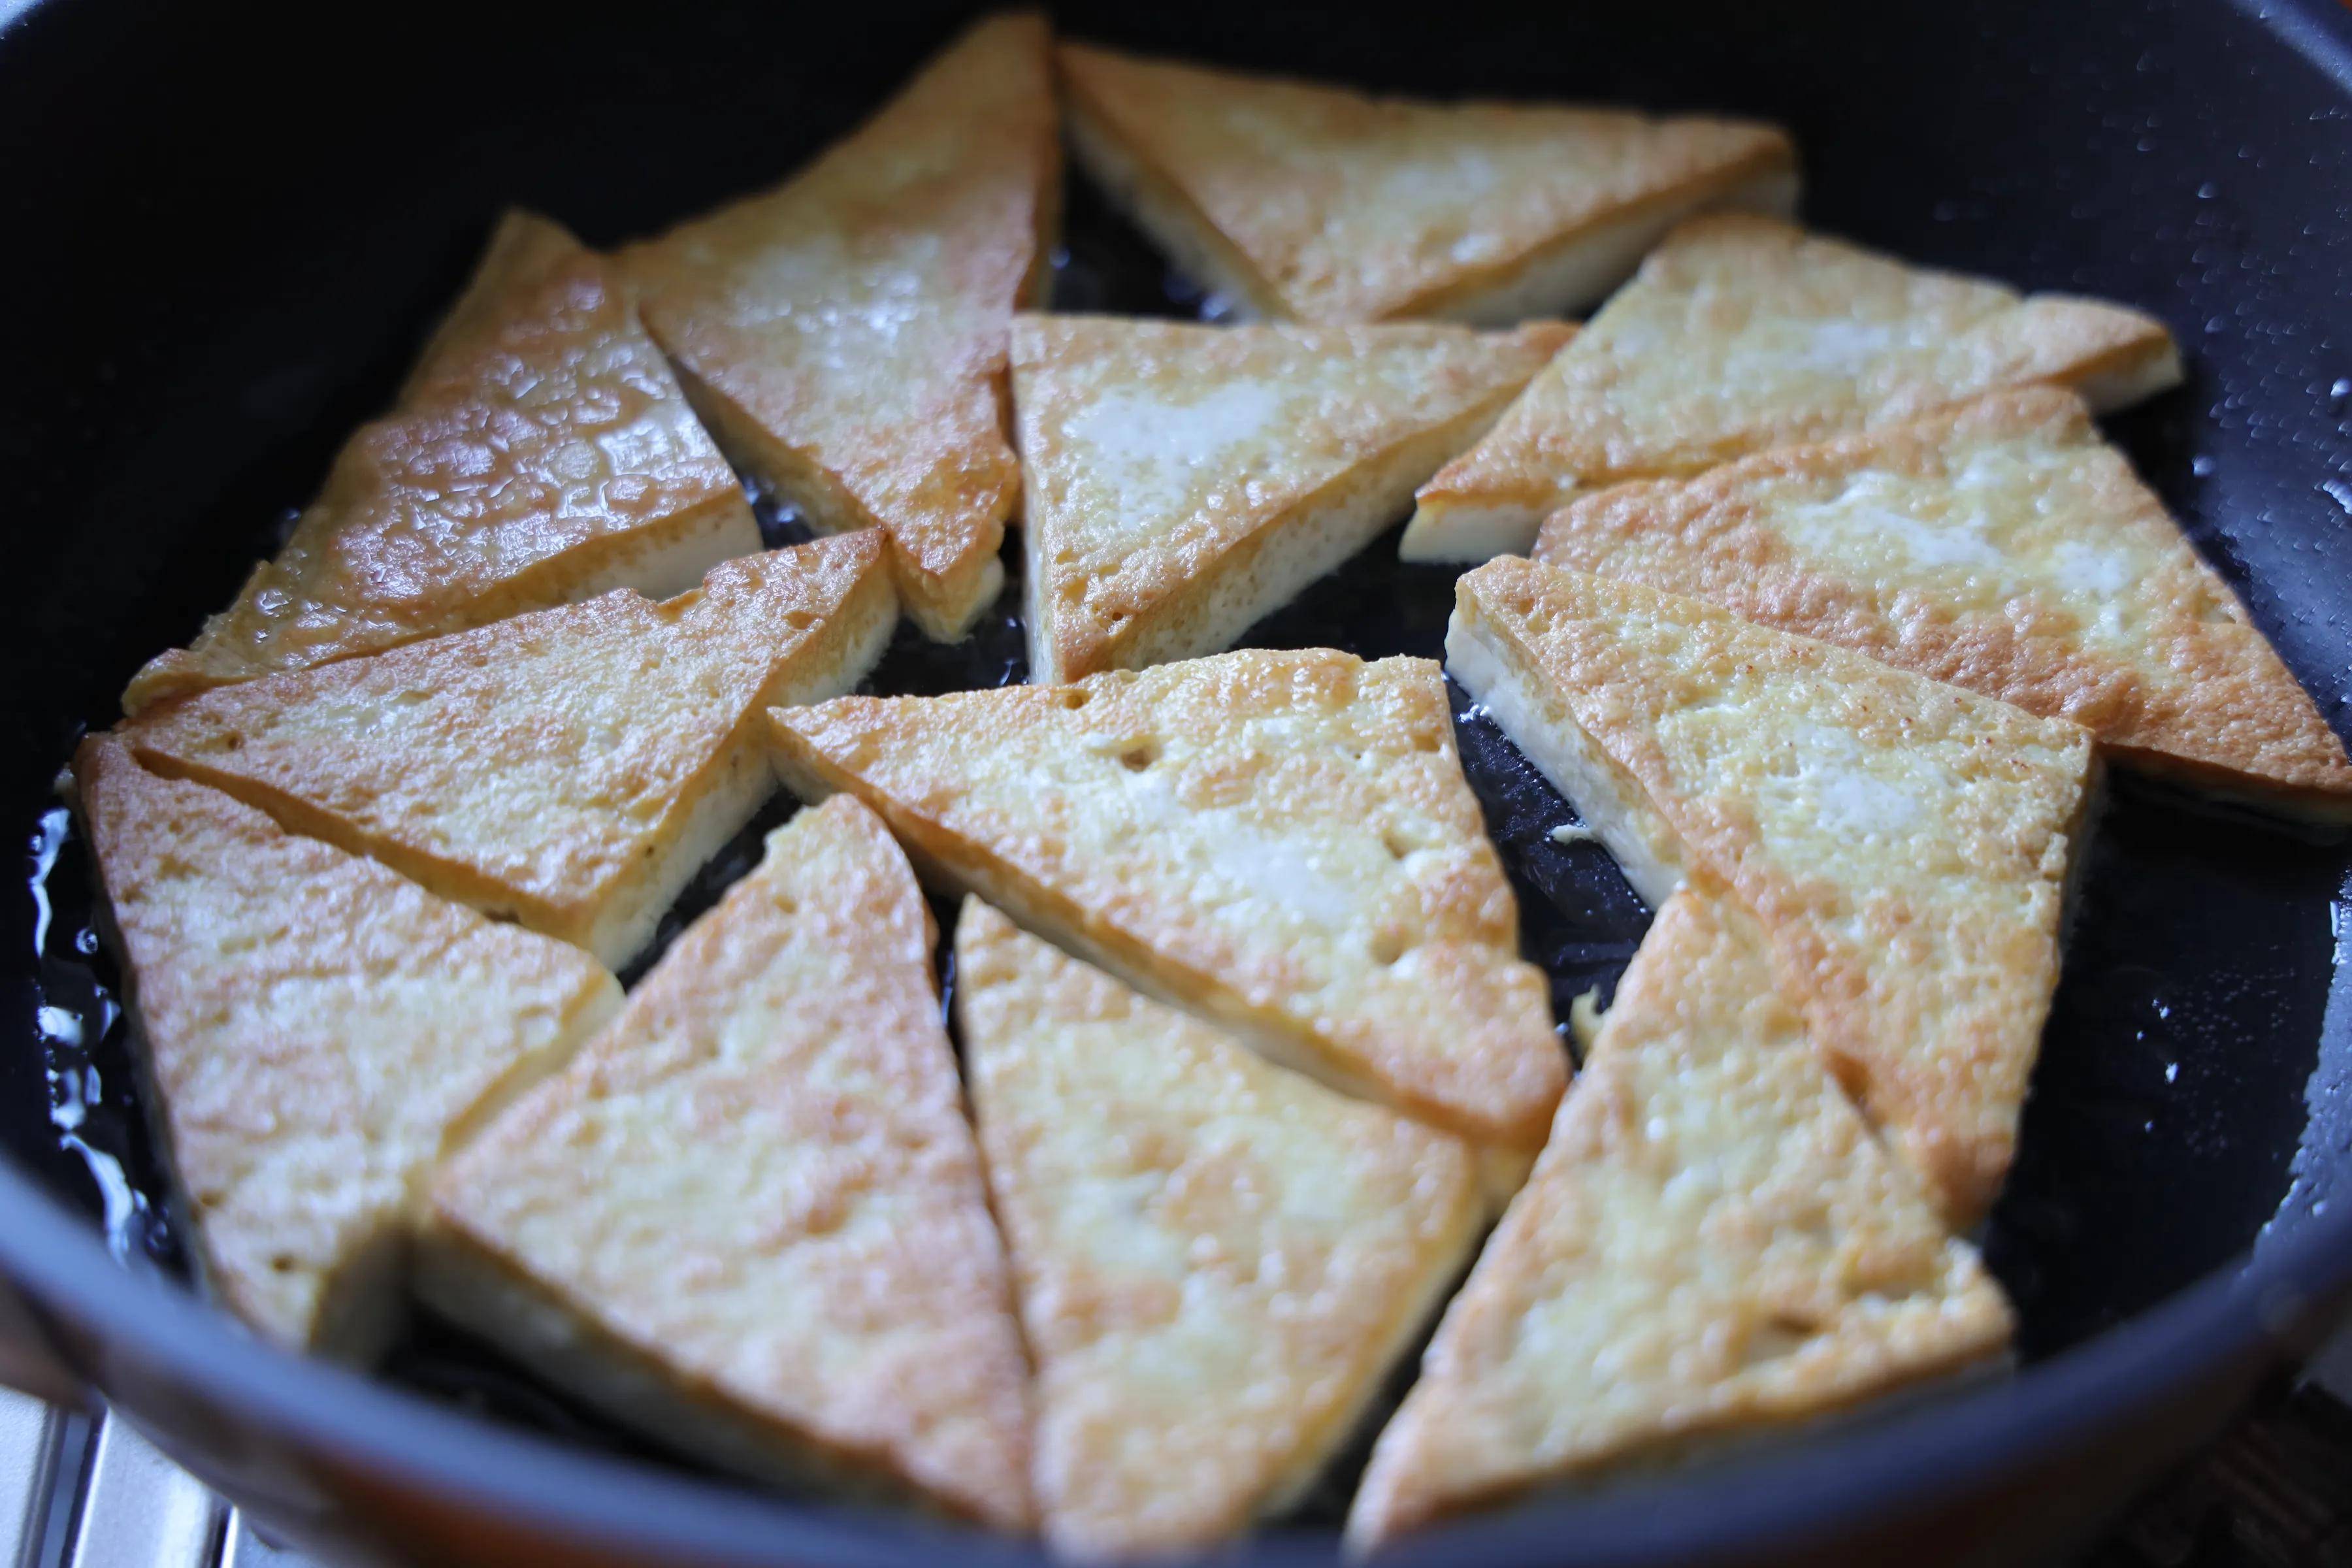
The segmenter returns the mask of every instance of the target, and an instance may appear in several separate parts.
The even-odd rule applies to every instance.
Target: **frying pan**
[[[347,15],[310,5],[46,0],[0,26],[0,468],[6,479],[0,818],[24,837],[27,883],[0,898],[0,1371],[67,1398],[96,1388],[212,1484],[311,1549],[371,1560],[578,1563],[1035,1562],[1034,1547],[730,1486],[636,1447],[445,1330],[421,1324],[378,1379],[279,1355],[247,1340],[179,1285],[174,1227],[89,930],[89,873],[48,790],[79,726],[108,721],[126,676],[226,599],[350,428],[388,400],[413,347],[504,204],[534,205],[607,244],[775,179],[855,121],[962,18],[936,0],[617,8],[436,0]],[[2165,316],[2189,352],[2189,384],[2110,426],[2342,731],[2352,658],[2352,16],[2325,2],[1927,5],[1691,3],[1532,8],[1457,0],[1375,23],[1360,8],[1192,0],[1180,7],[1059,6],[1065,29],[1118,44],[1424,93],[1555,97],[1762,114],[1798,132],[1813,223],[1921,260],[2138,303]],[[1517,1563],[2029,1563],[2063,1554],[2331,1320],[2352,1292],[2352,969],[2343,964],[2347,851],[2124,779],[2100,835],[2011,1186],[1983,1240],[2023,1320],[2016,1371],[1683,1469],[1529,1500],[1408,1543],[1396,1560]],[[1549,841],[1569,811],[1475,712],[1461,715],[1462,752],[1519,889],[1528,946],[1568,994],[1614,976],[1647,917],[1597,851]],[[1255,642],[1434,652],[1448,597],[1444,574],[1397,565],[1388,542],[1252,635]],[[1203,302],[1076,184],[1060,305],[1187,314]],[[917,690],[1018,678],[1018,626],[998,615],[961,650],[901,641],[877,682]],[[1242,1551],[1266,1563],[1329,1559],[1333,1495]]]

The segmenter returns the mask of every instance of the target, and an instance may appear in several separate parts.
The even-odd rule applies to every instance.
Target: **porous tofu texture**
[[[940,885],[976,892],[1024,925],[1141,989],[1231,1026],[1263,1051],[1345,1090],[1399,1107],[1482,1144],[1533,1152],[1568,1073],[1541,971],[1519,960],[1515,900],[1454,750],[1450,710],[1438,667],[1405,658],[1369,663],[1339,652],[1251,650],[1049,688],[1011,688],[926,698],[856,698],[771,714],[780,772],[807,799],[844,790],[872,805]]]
[[[248,682],[152,708],[121,731],[148,767],[211,784],[269,812],[289,826],[375,858],[443,895],[584,946],[618,969],[641,951],[688,877],[767,799],[774,785],[759,728],[764,707],[825,698],[853,686],[878,657],[896,618],[879,539],[869,533],[722,563],[697,590],[657,604],[627,591],[369,657]]]
[[[632,994],[625,1012],[563,1072],[519,1102],[440,1174],[422,1277],[426,1298],[567,1386],[686,1452],[760,1478],[912,1500],[1010,1531],[1029,1525],[1027,1375],[1003,1260],[939,1004],[931,916],[902,854],[870,811],[844,799],[803,813],[769,837],[764,860],[687,931]]]
[[[1970,1246],[1950,1237],[1913,1174],[1883,1149],[1822,1062],[1795,1009],[1780,996],[1765,937],[1730,892],[1701,871],[1663,908],[1627,973],[1538,1163],[1445,1313],[1416,1384],[1378,1441],[1347,1523],[1349,1545],[1360,1552],[1433,1521],[1539,1485],[1671,1458],[1695,1444],[1791,1425],[1999,1352],[2011,1331],[2008,1305]]]
[[[1756,456],[1693,479],[1622,485],[1562,509],[1544,524],[1535,559],[1705,599],[1750,620],[1815,637],[2094,730],[2105,746],[2137,764],[2266,796],[2291,812],[2340,816],[2352,811],[2352,769],[2342,744],[2222,579],[2207,564],[2119,452],[2101,442],[2081,399],[2060,388],[1997,392],[1904,426]]]
[[[641,296],[646,324],[677,365],[687,392],[725,450],[822,532],[882,528],[900,601],[928,636],[950,641],[963,635],[1003,584],[998,552],[1020,491],[1004,396],[1006,338],[1014,309],[1041,300],[1057,219],[1060,171],[1045,21],[1038,15],[988,17],[958,38],[867,122],[787,182],[623,250],[617,259]]]
[[[130,713],[169,697],[364,654],[626,587],[660,598],[691,588],[716,562],[761,549],[757,525],[737,479],[700,426],[610,266],[545,219],[516,212],[503,221],[473,283],[425,350],[393,410],[353,435],[276,557],[257,566],[230,608],[208,619],[192,647],[160,654],[135,676],[123,698]]]
[[[966,900],[957,932],[956,1004],[972,1101],[997,1215],[1004,1226],[1037,1380],[1037,1495],[1046,1539],[1070,1557],[1126,1556],[1209,1546],[1290,1505],[1318,1477],[1465,1263],[1486,1216],[1475,1152],[1458,1141],[1263,1061],[1222,1031],[1149,999],[1017,928],[979,900]]]
[[[1556,322],[1491,334],[1426,324],[1336,328],[1213,326],[1056,314],[1017,319],[1012,353],[1013,393],[1024,467],[1026,616],[1032,681],[1064,682],[1111,667],[1137,668],[1219,652],[1317,578],[1329,573],[1406,513],[1413,488],[1476,437],[1573,331]]]
[[[1822,644],[1756,626],[1702,602],[1506,557],[1459,579],[1448,668],[1540,767],[1580,756],[1606,787],[1581,787],[1574,771],[1552,776],[1627,868],[1679,877],[1695,864],[1713,868],[1757,912],[1816,1040],[1960,1229],[1975,1224],[1997,1194],[2014,1151],[2017,1123],[2056,979],[2064,893],[2095,790],[2090,732]],[[1671,881],[1641,888],[1654,903],[1671,892]]]
[[[372,1358],[397,1320],[413,1203],[438,1158],[517,1089],[556,1063],[621,1006],[617,981],[584,952],[445,902],[373,862],[294,834],[216,790],[146,773],[118,740],[85,741],[75,762],[76,792],[110,910],[152,1106],[192,1220],[203,1277],[221,1300],[271,1342],[361,1361]]]
[[[1990,280],[1922,268],[1764,216],[1724,215],[1694,219],[1676,229],[1477,444],[1423,486],[1401,549],[1406,559],[1468,562],[1528,549],[1545,515],[1576,497],[1626,480],[1689,475],[1771,447],[1822,439],[1909,419],[1988,391],[2041,384],[2073,385],[2102,411],[2126,405],[2180,380],[2179,352],[2164,324],[2140,312],[2094,300],[2020,293]]]
[[[1069,43],[1058,50],[1075,151],[1091,174],[1179,263],[1257,316],[1336,325],[1415,317],[1501,325],[1585,307],[1614,287],[1668,227],[1692,212],[1727,208],[1790,212],[1796,196],[1795,151],[1785,132],[1761,123],[1695,117],[1666,118],[1579,106],[1377,98],[1346,88],[1136,58]]]

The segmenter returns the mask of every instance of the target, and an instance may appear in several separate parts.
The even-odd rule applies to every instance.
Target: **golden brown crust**
[[[156,1110],[201,1245],[208,1282],[233,1311],[281,1345],[366,1352],[366,1344],[333,1345],[338,1322],[386,1315],[391,1303],[342,1300],[352,1291],[397,1292],[397,1279],[357,1278],[398,1250],[415,1186],[478,1112],[562,1055],[621,1005],[618,984],[586,954],[438,900],[384,868],[283,828],[217,791],[147,773],[115,738],[87,739],[75,756],[76,790],[119,942]]]
[[[1801,1019],[1774,990],[1770,960],[1752,916],[1704,874],[1664,906],[1620,986],[1585,1070],[1562,1104],[1546,1150],[1444,1317],[1415,1386],[1377,1445],[1347,1527],[1359,1552],[1454,1513],[1543,1483],[1673,1457],[1696,1442],[1801,1422],[1996,1352],[2011,1331],[2006,1302],[1969,1247],[1948,1237],[1910,1173],[1884,1152],[1810,1048]]]
[[[1844,646],[1915,671],[2090,727],[2107,745],[2234,776],[2238,784],[2342,797],[2352,795],[2352,767],[2339,741],[2221,578],[2200,560],[2157,499],[2097,437],[2080,398],[2057,388],[2002,391],[1911,424],[1825,444],[1765,453],[1689,480],[1630,483],[1576,502],[1546,522],[1535,559],[1705,599],[1751,620]]]
[[[1024,13],[983,20],[934,59],[887,106],[789,182],[625,250],[619,259],[643,297],[645,315],[723,445],[824,531],[885,528],[901,599],[931,637],[961,636],[1002,582],[995,557],[1018,496],[1019,468],[1005,435],[1005,341],[1012,311],[1037,284],[1041,237],[1053,224],[1059,173],[1045,21]]]
[[[1129,57],[1079,44],[1063,44],[1055,53],[1073,106],[1186,216],[1196,244],[1213,247],[1250,278],[1252,302],[1300,320],[1331,324],[1444,313],[1459,300],[1499,288],[1591,231],[1640,214],[1701,210],[1770,174],[1794,174],[1794,145],[1775,126],[1706,119],[1655,120],[1625,111],[1475,101],[1442,104],[1369,96],[1348,89]],[[1527,313],[1569,309],[1586,300],[1563,297]]]
[[[149,767],[215,784],[296,828],[380,859],[446,896],[597,950],[617,967],[636,950],[660,910],[636,907],[658,894],[674,854],[708,854],[703,807],[732,797],[746,816],[768,792],[759,712],[772,702],[833,695],[856,681],[875,655],[895,613],[878,537],[852,536],[720,563],[698,590],[656,605],[627,591],[362,658],[259,679],[156,706],[121,731]]]
[[[758,549],[758,532],[736,478],[690,412],[676,380],[608,266],[548,221],[518,212],[504,220],[473,284],[427,347],[392,413],[355,433],[277,557],[257,566],[229,609],[210,618],[193,646],[152,659],[125,690],[125,710],[133,713],[163,698],[384,649],[627,584],[667,591],[675,554],[691,555],[696,575],[709,561]]]
[[[1450,711],[1435,664],[1315,651],[1241,652],[1052,688],[1013,688],[927,698],[856,698],[771,715],[780,772],[803,795],[850,790],[880,813],[929,875],[972,890],[1145,990],[1234,1024],[1264,1050],[1481,1142],[1535,1147],[1566,1077],[1541,973],[1517,958],[1515,902],[1454,749]]]
[[[1927,1178],[1957,1227],[1966,1228],[1990,1206],[2010,1163],[2019,1114],[2054,984],[2063,889],[2093,780],[2089,733],[1835,647],[1755,626],[1702,602],[1506,557],[1459,580],[1454,637],[1475,637],[1550,707],[1550,722],[1574,725],[1632,777],[1699,862],[1714,868],[1761,917],[1812,1034],[1899,1149]]]
[[[1054,680],[1217,651],[1311,579],[1328,572],[1402,513],[1413,487],[1475,437],[1574,331],[1561,322],[1488,333],[1437,325],[1226,328],[1064,314],[1017,318],[1013,335],[1013,376],[1026,496],[1024,529],[1032,597],[1033,679]]]
[[[436,1181],[436,1246],[471,1252],[522,1281],[552,1310],[653,1370],[675,1403],[754,1426],[782,1453],[841,1474],[866,1474],[1004,1530],[1031,1522],[1027,1376],[1006,1273],[938,1002],[930,914],[903,856],[870,811],[844,799],[802,814],[770,837],[764,861],[681,936],[598,1040],[473,1142]]]
[[[1811,442],[1912,418],[1985,391],[2043,383],[2077,384],[2174,353],[2168,330],[2150,316],[2099,301],[2052,295],[2024,296],[1992,281],[1918,268],[1766,217],[1721,214],[1681,225],[1501,419],[1487,438],[1423,487],[1421,500],[1428,530],[1440,531],[1447,509],[1507,508],[1533,523],[1575,494],[1632,479],[1687,475],[1773,447]]]
[[[1123,1557],[1209,1547],[1288,1502],[1314,1479],[1465,1261],[1486,1215],[1471,1151],[1459,1142],[1260,1060],[1222,1032],[1155,1003],[1022,931],[979,900],[967,900],[957,931],[956,1007],[988,1178],[1018,1283],[1024,1332],[1037,1368],[1037,1488],[1047,1541],[1069,1557]]]

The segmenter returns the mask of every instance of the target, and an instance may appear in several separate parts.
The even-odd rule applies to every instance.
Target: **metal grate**
[[[0,1563],[14,1568],[318,1568],[311,1559],[268,1542],[233,1510],[151,1445],[129,1422],[63,1411],[12,1392],[0,1390]]]

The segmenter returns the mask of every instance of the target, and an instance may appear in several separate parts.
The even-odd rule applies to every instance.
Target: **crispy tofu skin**
[[[474,281],[425,350],[394,410],[351,438],[277,557],[257,566],[229,609],[210,618],[191,647],[163,653],[137,674],[123,697],[132,714],[164,698],[365,654],[627,587],[658,597],[690,589],[717,561],[760,550],[758,528],[736,478],[699,425],[610,268],[547,220],[516,212],[503,221]]]
[[[2107,748],[2139,765],[2274,797],[2285,810],[2337,816],[2352,814],[2352,769],[2342,744],[2221,577],[2205,563],[2121,455],[2099,441],[2082,400],[2063,389],[2035,388],[1993,394],[1914,423],[1824,444],[1768,452],[1688,480],[1628,483],[1571,504],[1546,521],[1535,559],[1705,599],[1751,620],[1826,641],[2091,729]]]
[[[1816,441],[1913,418],[1983,392],[2039,384],[2069,384],[2105,413],[2176,384],[2182,375],[2177,348],[2164,324],[2142,313],[2102,301],[2055,295],[2024,296],[1992,281],[1925,269],[1766,217],[1727,215],[1695,219],[1678,227],[1505,415],[1486,438],[1425,484],[1402,547],[1406,559],[1470,561],[1528,550],[1544,516],[1581,494],[1630,479],[1685,476],[1774,447]]]
[[[1417,316],[1497,325],[1583,308],[1616,286],[1673,223],[1696,212],[1727,207],[1791,213],[1798,191],[1794,145],[1778,127],[1717,119],[1654,119],[1622,111],[1552,105],[1378,99],[1349,89],[1129,57],[1070,43],[1057,50],[1075,150],[1090,172],[1186,269],[1260,316],[1335,325]]]
[[[770,704],[820,700],[853,687],[878,656],[897,616],[879,536],[852,536],[720,563],[698,590],[656,604],[628,591],[362,658],[248,682],[152,708],[121,731],[149,768],[213,784],[270,813],[289,827],[375,858],[444,896],[587,947],[616,969],[638,953],[686,879],[763,803],[774,785],[758,716]]]
[[[1018,439],[1023,457],[1031,679],[1043,684],[1219,652],[1317,578],[1333,570],[1410,510],[1412,489],[1476,438],[1573,331],[1553,322],[1498,334],[1418,324],[1341,328],[1208,327],[1119,318],[1060,315],[1019,317],[1011,350]]]
[[[781,187],[731,205],[619,254],[654,333],[677,363],[689,395],[728,453],[824,532],[883,528],[901,602],[926,634],[945,641],[961,637],[1003,585],[998,552],[1020,490],[1004,395],[1006,337],[1014,309],[1041,300],[1058,214],[1059,163],[1045,21],[1026,13],[982,21],[944,51],[870,121]]]
[[[1070,1558],[1127,1557],[1209,1547],[1285,1508],[1313,1483],[1467,1261],[1486,1215],[1473,1152],[1458,1141],[1263,1061],[1223,1032],[1149,999],[1014,927],[992,908],[968,900],[957,931],[956,1010],[994,1207],[1004,1227],[1037,1380],[1036,1489],[1046,1538]]]
[[[2091,734],[1821,643],[1758,627],[1698,601],[1505,557],[1460,579],[1447,668],[1564,791],[1628,868],[1664,867],[1666,877],[1641,889],[1655,904],[1693,865],[1712,868],[1761,917],[1789,992],[1841,1077],[1923,1176],[1956,1229],[1968,1229],[1989,1207],[2011,1163],[2019,1116],[2056,978],[2063,894],[2095,790]]]
[[[873,805],[939,886],[974,892],[1055,942],[1150,994],[1233,1026],[1258,1048],[1339,1089],[1391,1104],[1481,1143],[1534,1151],[1567,1077],[1541,972],[1517,958],[1515,901],[1457,759],[1441,674],[1433,663],[1312,651],[1235,653],[1053,688],[1012,688],[930,698],[855,699],[771,714],[780,773],[804,799],[846,790]]]
[[[632,995],[621,1017],[563,1071],[511,1108],[440,1173],[419,1278],[426,1299],[569,1388],[689,1454],[758,1477],[907,1499],[1009,1531],[1031,1523],[1026,1370],[1007,1277],[931,970],[935,927],[905,858],[870,811],[844,799],[802,814],[769,837],[764,861],[682,936]]]
[[[621,1006],[618,983],[585,953],[443,901],[379,866],[285,829],[218,791],[147,773],[118,740],[95,736],[75,756],[75,791],[110,911],[152,1109],[188,1206],[203,1276],[217,1298],[268,1341],[356,1361],[371,1360],[397,1321],[413,1200],[442,1151],[521,1086],[553,1066]]]
[[[1692,1446],[1795,1424],[1997,1353],[2011,1332],[2008,1307],[1970,1247],[1949,1237],[1909,1172],[1882,1149],[1812,1050],[1797,1012],[1776,994],[1767,944],[1747,910],[1704,875],[1667,901],[1622,981],[1581,1076],[1562,1103],[1548,1146],[1442,1321],[1416,1385],[1379,1440],[1346,1527],[1349,1546],[1360,1552],[1444,1517],[1542,1485],[1672,1458]]]

